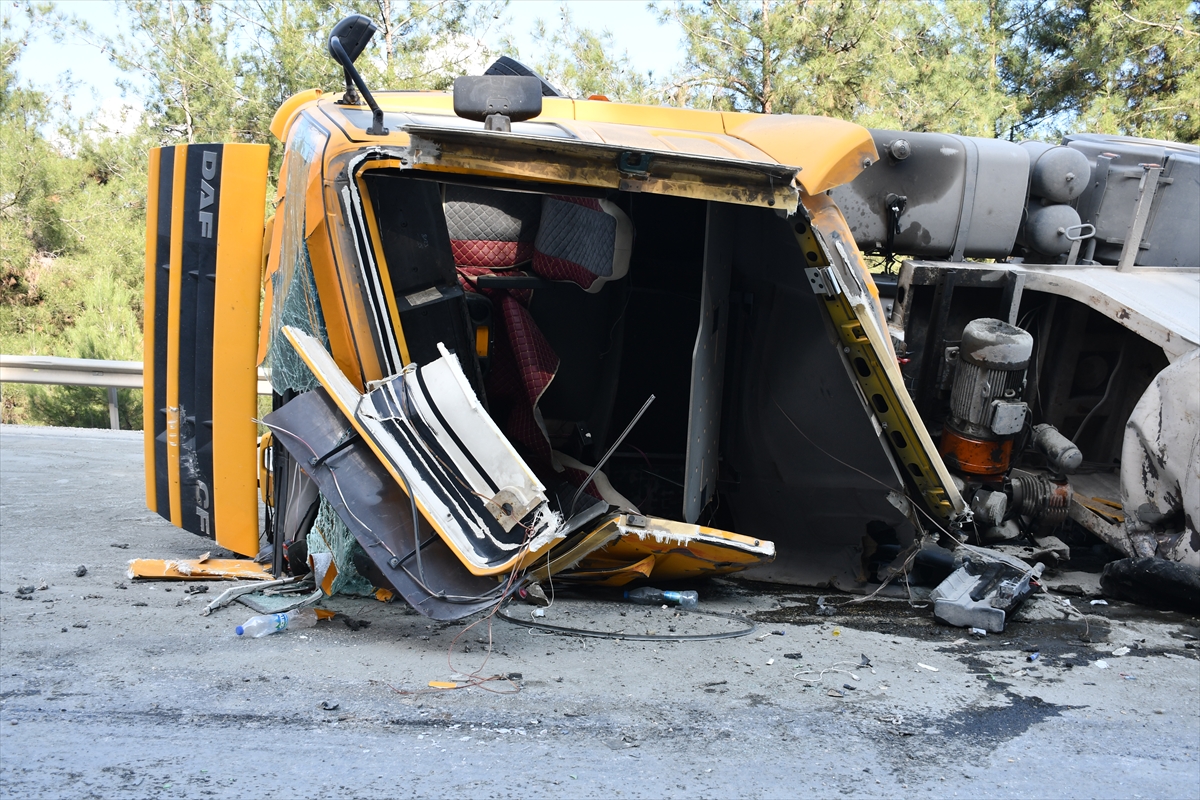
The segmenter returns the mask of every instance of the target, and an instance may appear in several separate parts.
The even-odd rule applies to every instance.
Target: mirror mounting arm
[[[367,135],[378,136],[388,135],[389,130],[383,126],[383,113],[366,84],[346,52],[341,42],[336,36],[332,36],[329,41],[330,52],[343,67],[347,80],[347,93],[341,102],[348,104],[358,99],[352,96],[351,88],[355,86],[372,111],[373,115],[373,121],[371,127],[366,130]]]

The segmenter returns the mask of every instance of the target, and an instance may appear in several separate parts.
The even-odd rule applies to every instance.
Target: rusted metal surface
[[[1001,476],[1008,470],[1012,448],[1012,438],[997,440],[978,439],[966,436],[947,427],[942,431],[939,450],[948,467],[966,474],[984,476]]]
[[[1177,361],[1159,374],[1135,407],[1126,428],[1121,465],[1121,488],[1124,511],[1124,534],[1128,541],[1121,549],[1138,556],[1156,556],[1200,568],[1200,393],[1200,352],[1199,348]]]

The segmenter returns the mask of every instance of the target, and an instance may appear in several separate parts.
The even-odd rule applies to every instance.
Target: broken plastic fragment
[[[1126,646],[1122,646],[1112,651],[1112,656],[1122,656],[1127,654],[1130,652],[1130,648]]]
[[[924,669],[934,672],[938,672],[939,670],[938,668],[918,662],[917,666]]]

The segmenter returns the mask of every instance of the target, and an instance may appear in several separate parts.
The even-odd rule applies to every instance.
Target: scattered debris
[[[794,660],[801,660],[803,657],[800,652],[796,652],[792,653],[785,653],[783,656],[784,658]]]
[[[1130,652],[1130,648],[1126,646],[1122,646],[1112,651],[1112,655],[1117,657],[1126,655]]]
[[[31,585],[21,586],[16,589],[16,595],[31,595],[35,591],[35,587]]]
[[[324,700],[318,705],[321,710],[332,711],[336,710],[340,707],[340,703],[338,701],[328,700]]]
[[[1090,601],[1090,604],[1094,606],[1104,606],[1108,605],[1107,601],[1102,599],[1095,599]]]
[[[73,623],[72,627],[82,629],[88,628],[89,622],[86,620]]]
[[[371,624],[371,620],[360,620],[352,618],[348,616],[339,614],[340,615],[336,615],[350,630],[355,631],[369,627]]]
[[[938,668],[922,663],[918,662],[917,666],[924,669],[934,672],[938,672],[939,670]]]
[[[208,593],[208,587],[203,585],[192,585],[194,586],[189,586],[184,589],[185,594],[189,594],[190,595]]]
[[[83,577],[87,575],[88,571],[87,567],[85,565],[81,565],[76,568],[75,573],[75,577]]]
[[[130,545],[126,543],[113,543],[109,545],[111,547],[124,550],[124,549],[128,549]]]
[[[1108,663],[1104,660],[1098,660],[1092,663],[1096,668],[1101,669],[1108,669],[1109,667]]]
[[[826,692],[827,696],[838,698],[844,698],[845,694],[839,690],[831,688]]]
[[[1040,576],[1044,568],[1043,563],[1031,567],[1012,557],[967,545],[962,545],[968,552],[967,560],[931,593],[930,598],[934,603],[934,615],[939,621],[960,627],[979,628],[995,633],[1003,632],[1007,614],[1011,613],[1031,592],[1030,580]]]

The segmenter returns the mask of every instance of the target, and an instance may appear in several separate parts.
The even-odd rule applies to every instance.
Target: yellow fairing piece
[[[143,387],[152,387],[143,394],[143,433],[147,507],[152,511],[158,512],[158,484],[155,459],[155,404],[153,394],[155,383],[155,327],[157,252],[161,151],[155,148],[150,152],[148,178],[147,212],[145,246],[145,281],[143,360]]]
[[[723,113],[726,132],[764,151],[781,164],[800,166],[802,170],[797,179],[807,194],[815,195],[851,181],[864,169],[879,159],[869,130],[856,124],[830,118],[810,116],[740,114]]]
[[[615,521],[620,537],[579,563],[580,570],[588,570],[592,564],[622,562],[631,566],[643,562],[649,555],[654,557],[653,567],[648,577],[652,580],[673,580],[731,573],[759,564],[768,563],[774,559],[775,549],[772,542],[716,529],[651,517],[623,514]]]
[[[257,443],[257,352],[263,245],[263,230],[268,148],[263,145],[198,144],[158,149],[151,153],[147,219],[145,362],[144,387],[147,505],[182,529],[207,537],[242,555],[258,554]]]
[[[220,199],[220,224],[217,234],[217,260],[213,333],[212,415],[213,489],[217,501],[214,513],[217,543],[237,553],[253,556],[259,548],[257,476],[257,356],[262,245],[269,149],[266,145],[226,145],[223,151],[222,180]]]
[[[135,559],[130,561],[127,576],[131,579],[217,580],[270,580],[274,577],[265,566],[249,560],[231,559],[202,559],[159,560],[155,559]]]
[[[323,94],[323,90],[315,88],[303,91],[291,96],[280,105],[273,117],[269,129],[276,139],[285,143],[292,123],[303,106],[320,98]]]
[[[630,563],[597,557],[587,557],[574,569],[568,572],[560,573],[557,577],[575,582],[598,586],[611,587],[623,586],[635,580],[650,578],[656,562],[656,555],[649,555],[644,558],[631,564]]]
[[[173,525],[182,526],[182,505],[180,485],[179,444],[179,375],[181,303],[185,185],[187,172],[187,145],[175,147],[174,173],[172,188],[172,216],[170,230],[167,330],[166,399],[166,424],[167,474],[169,499],[169,518]]]

